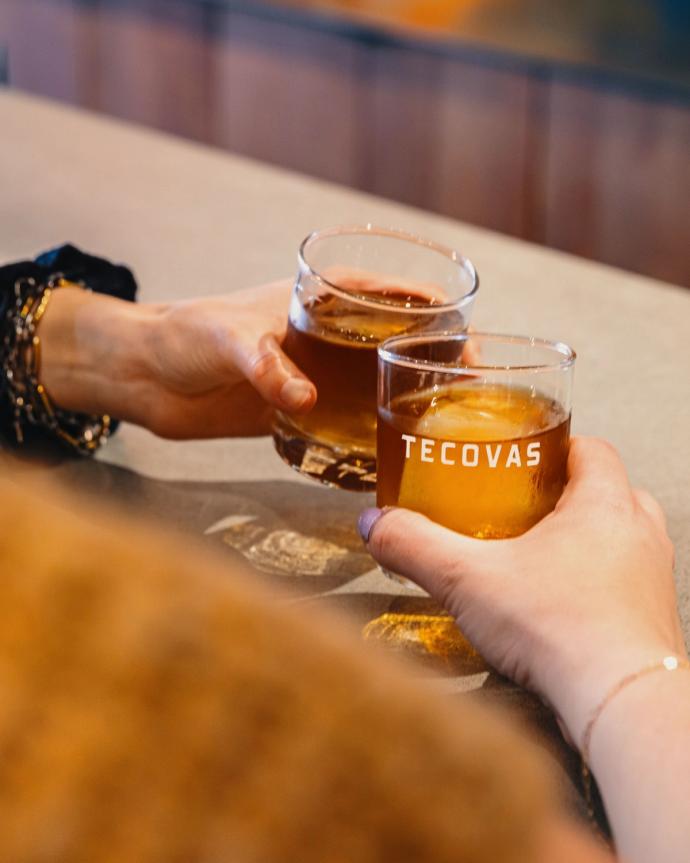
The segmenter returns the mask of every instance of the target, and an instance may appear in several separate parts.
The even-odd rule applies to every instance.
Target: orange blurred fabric
[[[416,861],[518,863],[535,860],[543,824],[556,807],[550,775],[533,746],[492,715],[466,699],[459,705],[412,684],[404,669],[360,642],[340,619],[277,598],[227,562],[102,506],[43,486],[27,491],[23,477],[0,482],[0,859],[14,863],[107,863],[168,861],[232,863]]]

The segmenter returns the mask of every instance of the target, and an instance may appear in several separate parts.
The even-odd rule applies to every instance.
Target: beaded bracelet
[[[14,304],[10,304],[6,311],[0,347],[0,359],[6,392],[12,409],[15,435],[18,444],[24,443],[26,423],[41,428],[51,434],[79,454],[91,455],[105,442],[111,430],[111,420],[108,415],[96,416],[61,410],[54,405],[40,379],[41,345],[37,329],[55,290],[64,287],[75,287],[89,290],[84,285],[68,281],[59,272],[42,282],[32,278],[19,278],[14,285]]]
[[[620,692],[639,679],[653,673],[660,671],[675,671],[679,669],[690,670],[690,662],[671,655],[662,659],[624,677],[612,687],[592,713],[584,731],[581,749],[582,767],[582,780],[587,812],[591,822],[595,822],[592,794],[592,776],[589,767],[590,748],[592,735],[595,726],[602,713],[609,704]]]

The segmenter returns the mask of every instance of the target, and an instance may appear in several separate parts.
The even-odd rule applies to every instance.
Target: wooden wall
[[[200,140],[237,152],[446,214],[463,220],[667,280],[690,286],[690,103],[610,82],[572,81],[542,68],[500,66],[477,57],[460,59],[380,40],[373,41],[182,0],[1,0],[0,5],[0,42],[10,45],[10,81],[18,87]]]

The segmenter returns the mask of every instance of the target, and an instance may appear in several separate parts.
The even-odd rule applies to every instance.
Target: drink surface
[[[445,326],[452,316],[456,327],[460,319],[459,313],[439,311],[438,317],[409,309],[409,304],[420,305],[420,298],[406,290],[390,287],[376,292],[357,291],[361,297],[390,303],[390,309],[373,308],[351,302],[333,294],[324,294],[302,306],[297,298],[293,299],[286,338],[283,345],[285,352],[316,385],[319,397],[315,407],[307,416],[288,419],[294,426],[313,438],[333,446],[356,450],[374,458],[376,443],[377,345],[386,339],[405,332],[420,330],[427,322]]]
[[[522,534],[553,509],[565,485],[570,418],[555,401],[523,388],[471,383],[467,380],[399,397],[378,413],[377,502],[379,506],[395,505],[413,509],[458,532],[484,538],[503,538]]]

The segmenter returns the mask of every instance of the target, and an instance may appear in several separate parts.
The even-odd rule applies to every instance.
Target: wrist
[[[138,392],[145,389],[151,378],[151,370],[147,358],[147,347],[159,308],[140,305],[74,288],[60,288],[52,297],[39,331],[42,350],[40,377],[55,405],[67,410],[106,415],[141,423],[146,401],[138,396]]]
[[[604,702],[618,684],[627,677],[661,661],[668,656],[674,656],[681,660],[687,658],[684,646],[653,640],[623,647],[608,647],[599,651],[595,656],[588,658],[584,655],[578,660],[570,661],[567,671],[561,670],[554,675],[553,684],[548,689],[552,693],[551,702],[572,745],[581,750],[586,728],[595,712]],[[631,682],[630,687],[635,688],[639,683]]]

